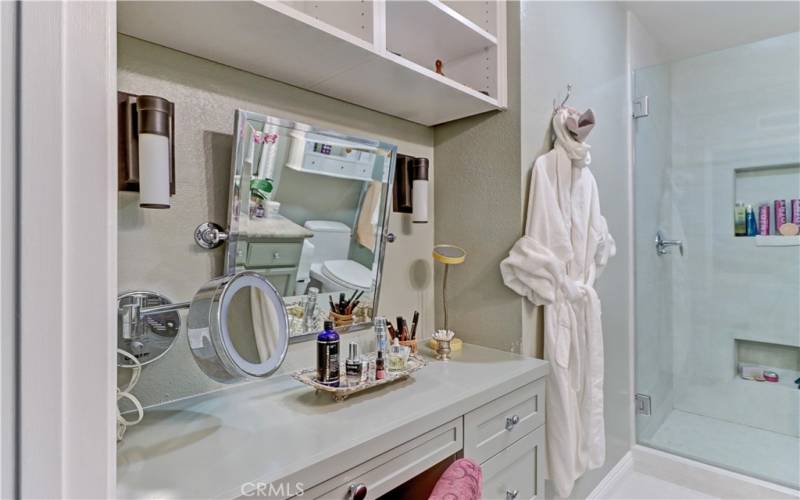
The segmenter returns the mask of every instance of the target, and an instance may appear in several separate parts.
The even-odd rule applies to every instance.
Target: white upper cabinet
[[[367,0],[333,1],[288,0],[284,1],[199,2],[119,2],[118,7],[118,31],[122,33],[415,122],[430,126],[492,110],[506,108],[506,10],[502,1]],[[442,61],[441,74],[436,72],[436,60]]]

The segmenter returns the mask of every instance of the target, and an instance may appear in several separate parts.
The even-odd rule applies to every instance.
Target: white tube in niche
[[[415,158],[412,169],[412,205],[413,209],[412,218],[412,222],[417,223],[428,223],[428,197],[429,177],[428,173],[429,167],[428,159],[424,158]]]
[[[146,208],[170,208],[170,177],[169,154],[169,138],[161,135],[145,133],[140,133],[138,138],[139,181],[140,197],[140,206]]]
[[[170,141],[172,117],[172,104],[162,97],[141,95],[137,98],[138,130],[138,168],[140,199],[140,207],[147,208],[170,208],[170,186],[171,174]]]

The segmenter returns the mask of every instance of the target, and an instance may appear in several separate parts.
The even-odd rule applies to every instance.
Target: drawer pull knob
[[[506,493],[506,498],[507,500],[511,500],[515,499],[518,495],[518,490],[507,490]]]
[[[348,491],[347,498],[349,500],[365,500],[367,493],[367,489],[366,485],[362,483],[356,484],[351,484]]]
[[[273,259],[276,260],[280,259],[280,255],[279,252],[274,252],[273,255]]]
[[[520,419],[521,418],[517,415],[513,415],[512,417],[507,417],[506,422],[505,428],[510,431],[515,425],[519,423]]]

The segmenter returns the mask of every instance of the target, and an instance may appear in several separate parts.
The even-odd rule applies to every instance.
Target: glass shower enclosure
[[[776,218],[781,225],[780,207],[785,203],[789,223],[793,200],[800,200],[800,37],[793,33],[643,69],[634,72],[635,113],[642,116],[634,118],[635,288],[637,440],[641,444],[790,487],[800,488],[800,271],[800,236],[777,236]],[[768,234],[761,236],[735,236],[734,211],[737,202],[753,207],[755,227]],[[768,213],[759,220],[760,205],[768,206]]]

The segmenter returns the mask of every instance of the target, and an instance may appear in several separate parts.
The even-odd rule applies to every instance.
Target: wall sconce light
[[[412,193],[413,207],[412,222],[417,223],[428,223],[428,208],[429,162],[427,158],[416,158],[413,163],[412,174]]]
[[[393,212],[412,213],[412,223],[428,223],[428,217],[429,160],[425,158],[416,158],[405,155],[398,154],[396,159],[395,176],[393,187]]]
[[[120,191],[140,192],[140,208],[170,208],[170,195],[175,195],[174,142],[174,104],[161,97],[144,95],[138,96],[118,91],[119,118],[118,129],[118,187]]]

